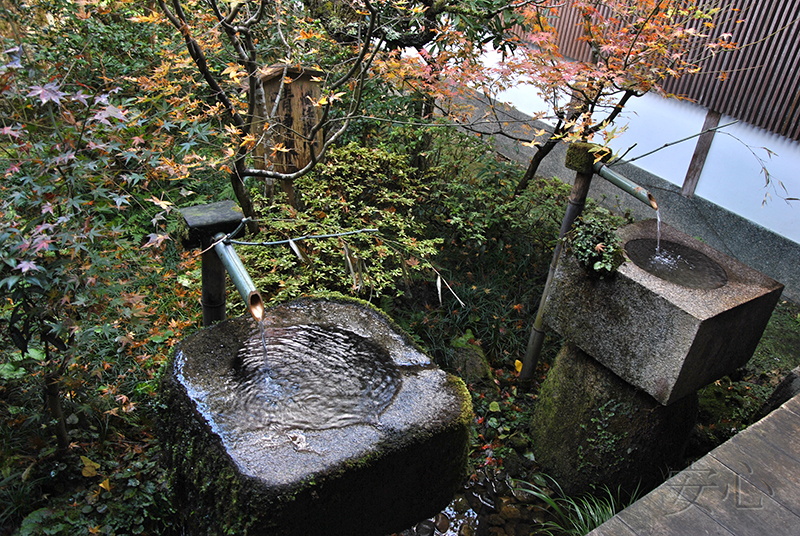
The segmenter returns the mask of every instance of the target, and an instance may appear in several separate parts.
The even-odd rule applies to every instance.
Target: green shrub
[[[435,277],[433,272],[426,269],[437,253],[441,239],[425,236],[425,225],[416,215],[418,204],[423,201],[427,188],[401,155],[392,154],[380,148],[368,148],[351,144],[330,150],[325,163],[294,183],[303,207],[298,211],[280,199],[270,207],[256,192],[253,199],[264,207],[259,214],[261,233],[252,242],[269,242],[338,233],[355,233],[346,236],[318,239],[293,240],[294,246],[286,244],[266,247],[253,245],[239,247],[256,285],[264,294],[265,299],[283,300],[325,291],[334,291],[358,296],[389,309],[394,299],[405,294],[420,276]],[[374,228],[375,232],[356,232]]]
[[[593,211],[588,211],[576,221],[566,238],[567,245],[574,256],[590,273],[600,278],[606,277],[614,273],[624,261],[623,247],[621,242],[615,233],[616,229],[624,220],[613,215],[604,209],[596,208]]]

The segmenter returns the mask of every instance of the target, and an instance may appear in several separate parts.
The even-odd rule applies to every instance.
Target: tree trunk
[[[533,156],[525,173],[515,189],[514,196],[519,196],[526,190],[530,182],[535,176],[539,166],[543,160],[555,147],[558,143],[560,141],[552,136],[541,146],[540,146]]]
[[[230,181],[239,204],[242,209],[244,217],[253,218],[247,225],[248,232],[252,234],[257,234],[259,229],[258,224],[255,220],[256,216],[254,210],[252,200],[244,184],[244,178],[241,172],[244,168],[245,163],[244,158],[237,158],[234,169],[230,175]]]
[[[67,449],[69,445],[69,438],[66,426],[66,421],[63,414],[60,395],[59,383],[59,379],[51,374],[45,375],[45,397],[48,410],[53,421],[55,421],[55,433],[57,440],[58,450],[63,451]]]

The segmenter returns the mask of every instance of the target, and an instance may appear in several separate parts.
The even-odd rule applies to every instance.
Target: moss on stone
[[[594,160],[594,154],[589,151],[598,145],[584,142],[578,142],[569,144],[565,161],[565,167],[580,173],[589,174],[593,172]]]
[[[493,380],[493,374],[489,362],[480,346],[471,341],[475,338],[470,329],[467,329],[463,335],[452,340],[450,344],[454,349],[448,368],[460,376],[465,382],[470,383],[489,381]]]
[[[566,493],[578,495],[605,485],[613,489],[619,486],[630,491],[639,485],[650,487],[660,482],[664,471],[670,466],[680,462],[685,442],[694,424],[697,405],[696,397],[689,397],[670,406],[662,406],[648,395],[627,384],[577,348],[567,344],[561,351],[541,388],[530,427],[530,434],[536,459],[543,471],[555,477]]]
[[[474,415],[471,395],[464,381],[456,376],[448,374],[447,381],[448,386],[449,386],[458,392],[458,397],[461,402],[461,404],[458,421],[454,422],[454,425],[461,425],[469,427],[471,426]]]

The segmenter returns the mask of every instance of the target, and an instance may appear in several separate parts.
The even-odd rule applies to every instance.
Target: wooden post
[[[325,74],[318,70],[280,65],[273,65],[263,70],[261,78],[265,93],[267,117],[275,111],[274,117],[261,118],[262,132],[256,132],[258,142],[255,150],[256,168],[265,169],[270,163],[278,173],[293,173],[303,168],[312,161],[312,152],[319,152],[323,144],[323,133],[321,128],[312,140],[311,132],[318,120],[318,107],[313,105],[320,100],[321,90],[317,79]],[[297,208],[292,181],[281,181],[281,187],[288,196],[291,204]],[[276,99],[279,105],[275,108]]]
[[[234,201],[223,201],[221,202],[184,208],[181,213],[185,220],[188,231],[182,242],[185,247],[191,249],[199,247],[203,251],[201,265],[203,322],[204,328],[226,317],[226,272],[225,267],[212,246],[214,236],[219,233],[233,233],[241,223],[244,215]]]
[[[685,197],[691,198],[693,196],[701,174],[716,131],[711,129],[715,128],[719,125],[721,114],[713,110],[709,110],[702,128],[703,133],[699,136],[694,154],[685,178],[681,193]]]

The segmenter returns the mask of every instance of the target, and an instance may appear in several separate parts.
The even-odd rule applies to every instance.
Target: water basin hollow
[[[715,261],[705,254],[695,249],[680,243],[665,240],[661,241],[651,238],[639,238],[627,242],[624,247],[626,253],[630,260],[640,268],[660,278],[685,287],[697,289],[714,289],[724,286],[728,280],[725,270]]]
[[[301,300],[266,309],[263,325],[248,316],[231,319],[202,330],[181,341],[160,385],[166,410],[159,432],[185,520],[198,534],[301,535],[379,535],[396,532],[441,511],[461,485],[465,469],[472,411],[470,397],[462,381],[441,371],[388,318],[362,304],[329,300]]]

